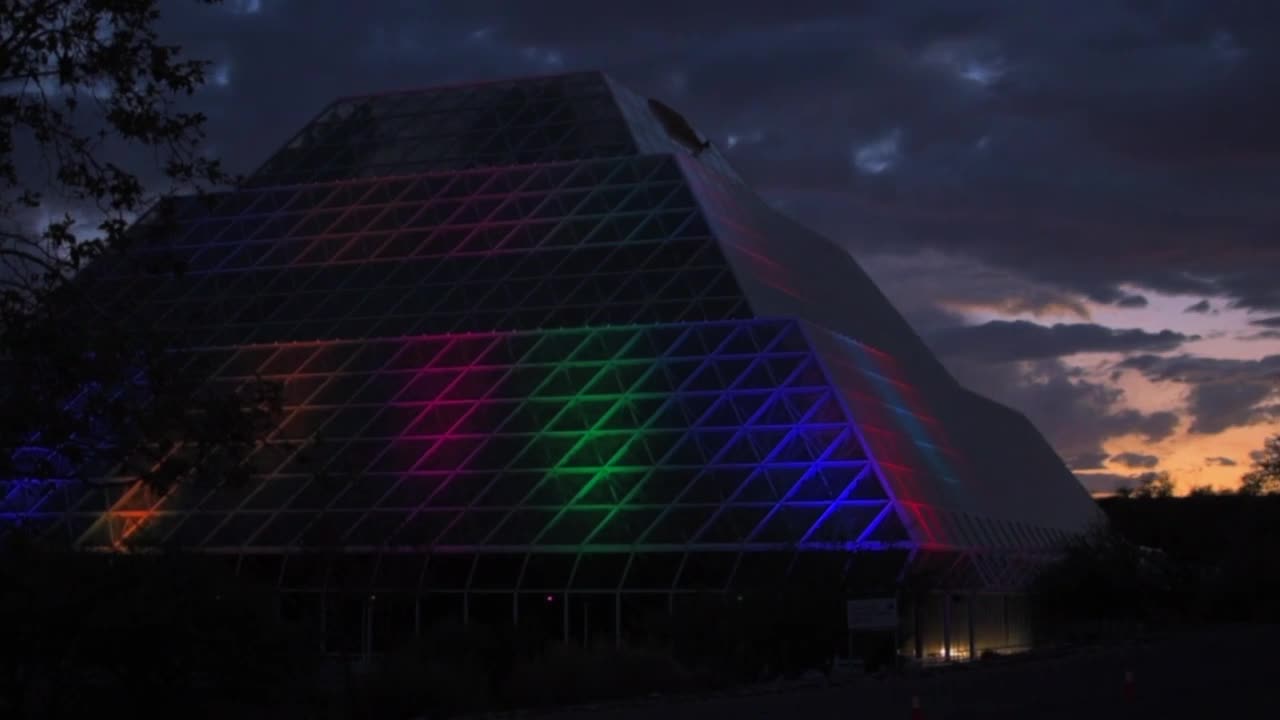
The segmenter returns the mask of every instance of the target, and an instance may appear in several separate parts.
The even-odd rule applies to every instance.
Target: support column
[[[912,609],[914,633],[914,657],[918,662],[922,662],[924,658],[924,648],[923,623],[921,609],[923,593],[915,592],[912,596]]]
[[[951,610],[952,596],[949,591],[942,594],[943,604],[943,660],[949,662],[951,659],[952,636],[951,619]]]
[[[615,607],[614,628],[615,650],[621,650],[623,641],[622,634],[622,591],[615,591]]]
[[[976,600],[976,593],[972,591],[967,596],[966,600],[968,606],[967,610],[968,628],[968,655],[970,662],[977,659],[975,614],[977,605]]]
[[[1002,619],[1002,624],[1004,639],[1003,644],[1006,649],[1012,644],[1012,637],[1009,618],[1009,595],[1006,593],[1001,595]]]
[[[372,655],[374,617],[376,595],[369,595],[364,604],[364,626],[362,629],[362,662],[369,663]]]
[[[563,643],[568,646],[570,638],[570,613],[569,609],[570,601],[570,594],[566,591],[562,596],[562,637]]]
[[[320,633],[326,648],[324,649],[328,650],[328,640],[327,636],[328,622],[327,610],[328,606],[328,594],[327,589],[320,592]]]

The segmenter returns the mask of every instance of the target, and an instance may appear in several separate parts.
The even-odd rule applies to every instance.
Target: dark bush
[[[1186,568],[1161,551],[1136,545],[1108,529],[1100,529],[1068,546],[1058,561],[1044,568],[1032,586],[1032,593],[1043,628],[1066,636],[1051,639],[1074,641],[1093,641],[1155,623],[1168,623],[1172,619],[1186,617],[1195,593],[1195,583]]]
[[[663,610],[624,623],[624,648],[575,648],[537,627],[440,622],[368,664],[353,655],[324,655],[317,615],[299,611],[280,621],[281,598],[274,587],[258,587],[235,575],[234,567],[200,555],[100,556],[48,552],[30,547],[9,549],[0,554],[0,612],[8,619],[0,630],[0,717],[82,717],[101,707],[128,704],[131,717],[173,716],[310,717],[329,707],[331,716],[415,717],[429,711],[438,717],[474,712],[596,702],[650,694],[700,690],[829,671],[844,640],[841,592],[835,588],[788,588],[787,592],[738,595],[709,594],[685,599],[672,614]]]
[[[1280,606],[1269,600],[1280,587],[1280,565],[1274,561],[1280,554],[1280,496],[1245,496],[1224,494],[1138,501],[1106,500],[1101,503],[1114,533],[1136,544],[1158,549],[1184,573],[1189,590],[1181,609],[1181,619],[1197,621],[1272,622],[1280,620]]]
[[[261,591],[197,557],[177,555],[101,557],[39,550],[31,547],[7,547],[0,552],[0,638],[0,717],[83,717],[115,703],[129,706],[131,717],[196,716],[205,699],[240,703],[244,706],[269,706],[280,696],[291,697],[296,706],[313,701],[307,689],[320,661],[319,645],[307,629],[278,621],[273,592]]]

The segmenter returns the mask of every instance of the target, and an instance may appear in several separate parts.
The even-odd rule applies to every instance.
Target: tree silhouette
[[[1256,457],[1251,470],[1242,477],[1240,490],[1241,494],[1256,495],[1276,493],[1280,492],[1280,433],[1268,438],[1265,442],[1263,448]]]
[[[161,43],[154,27],[160,14],[155,0],[0,0],[0,379],[0,482],[64,480],[170,483],[189,478],[241,478],[247,475],[247,458],[274,421],[280,404],[278,388],[262,382],[216,392],[189,370],[180,329],[158,330],[155,320],[130,311],[129,302],[109,304],[100,291],[101,281],[115,270],[168,276],[184,272],[180,264],[140,266],[130,249],[163,237],[175,223],[174,194],[196,194],[231,181],[216,161],[202,155],[204,116],[183,110],[183,99],[203,86],[207,63],[183,58],[179,48]]]
[[[1141,499],[1164,498],[1173,497],[1175,484],[1167,471],[1141,473],[1137,479],[1138,483],[1132,494],[1133,498]]]

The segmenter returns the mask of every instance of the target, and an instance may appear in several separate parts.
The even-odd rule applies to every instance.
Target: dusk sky
[[[930,0],[538,2],[367,0],[232,0],[208,9],[187,0],[165,0],[164,35],[215,66],[198,102],[209,116],[209,143],[234,171],[249,172],[336,96],[595,68],[680,110],[726,154],[753,187],[779,209],[847,246],[962,382],[1029,415],[1090,489],[1101,492],[1142,471],[1168,470],[1184,491],[1195,484],[1234,486],[1267,435],[1280,431],[1280,3],[1271,0]]]

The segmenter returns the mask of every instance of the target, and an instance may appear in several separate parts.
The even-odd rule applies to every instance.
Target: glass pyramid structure
[[[136,250],[141,258],[180,258],[189,269],[180,280],[99,267],[97,296],[196,336],[193,365],[213,383],[235,386],[258,377],[283,383],[286,413],[271,442],[253,457],[258,475],[244,487],[177,487],[161,495],[139,483],[103,488],[72,482],[0,484],[0,524],[17,520],[87,550],[193,549],[233,559],[246,571],[295,590],[333,585],[339,556],[350,588],[472,593],[653,592],[771,586],[799,573],[896,579],[912,568],[934,568],[947,585],[995,588],[1016,585],[1022,569],[1097,519],[1096,505],[1026,419],[957,385],[846,251],[774,211],[750,191],[714,147],[694,152],[667,131],[645,100],[595,72],[338,100],[235,190],[208,202],[176,200],[181,230]]]

